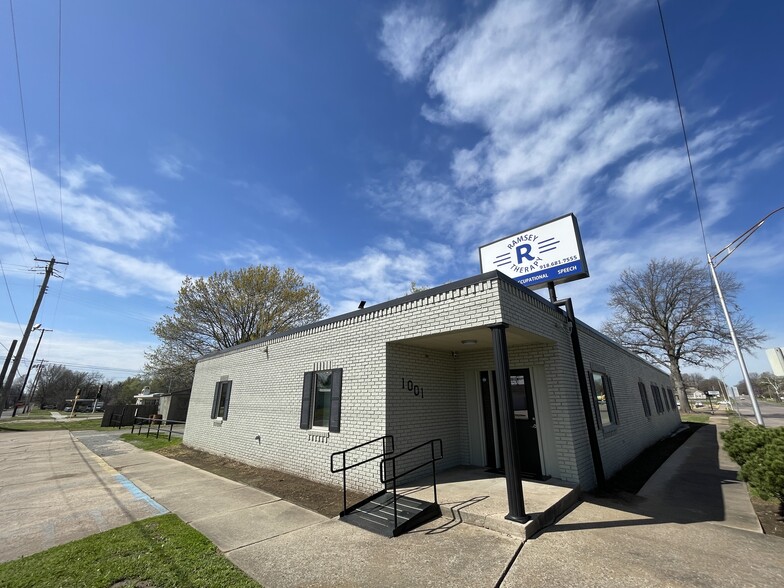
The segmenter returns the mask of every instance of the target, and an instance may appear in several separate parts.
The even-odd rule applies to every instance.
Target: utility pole
[[[47,330],[51,332],[51,329],[45,329],[41,328],[40,330],[41,332],[32,357],[27,371],[18,397],[15,403],[13,408],[12,417],[15,417],[17,412],[17,406],[23,397],[25,388],[28,381],[29,377],[31,371],[39,348],[44,334]],[[37,328],[40,328],[40,325],[37,325]],[[35,326],[33,330],[37,330]]]
[[[5,406],[5,401],[11,388],[24,352],[30,333],[34,326],[36,317],[48,285],[49,278],[55,272],[54,267],[56,264],[67,265],[67,262],[57,262],[53,256],[49,261],[35,258],[35,261],[47,263],[43,281],[36,301],[32,311],[26,328],[24,332],[20,346],[12,364],[10,372],[0,394],[0,406]]]
[[[10,347],[6,358],[4,362],[2,370],[0,373],[0,392],[3,388],[3,385],[9,364],[13,356],[14,350],[17,344],[17,340],[14,338]],[[0,411],[5,407],[0,404]]]
[[[32,384],[31,391],[27,398],[25,408],[23,412],[29,412],[32,408],[32,401],[39,379],[44,362],[44,360],[41,360],[37,368],[36,375]]]

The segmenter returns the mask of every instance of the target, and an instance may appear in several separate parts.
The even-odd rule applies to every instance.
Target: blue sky
[[[143,367],[143,351],[157,343],[149,328],[173,303],[182,278],[259,263],[293,267],[318,286],[333,315],[405,294],[410,282],[436,285],[479,273],[478,245],[573,211],[579,221],[591,278],[558,287],[559,296],[573,296],[578,316],[597,327],[607,315],[607,288],[624,268],[642,266],[652,257],[705,257],[655,1],[649,0],[450,2],[231,2],[71,0],[63,3],[60,123],[58,132],[58,3],[52,0],[18,0],[13,3],[28,143],[23,126],[9,6],[0,7],[0,162],[7,191],[0,185],[0,255],[8,287],[0,290],[0,341],[7,347],[27,321],[41,277],[29,271],[34,256],[69,261],[62,280],[53,280],[38,319],[49,329],[38,357],[123,379]],[[783,7],[779,2],[664,2],[664,10],[690,138],[709,249],[714,253],[767,213],[784,204]],[[784,346],[784,315],[780,308],[784,249],[784,215],[774,217],[721,267],[738,274],[746,286],[739,303],[771,336],[768,346]],[[769,370],[763,351],[747,359],[751,371]],[[725,371],[732,384],[741,377],[735,363]],[[58,182],[58,137],[62,186]]]

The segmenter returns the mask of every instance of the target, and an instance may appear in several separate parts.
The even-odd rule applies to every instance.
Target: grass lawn
[[[157,451],[163,448],[175,446],[181,444],[182,440],[181,436],[173,435],[171,441],[167,440],[168,432],[165,436],[163,432],[158,439],[153,436],[147,437],[143,434],[142,435],[126,433],[121,435],[120,439],[129,443],[141,449],[149,451]]]
[[[52,410],[43,410],[39,408],[33,408],[29,413],[22,414],[22,409],[20,408],[17,413],[16,417],[13,418],[13,420],[24,419],[50,419],[52,418],[51,414]]]
[[[6,419],[0,421],[0,431],[26,431],[59,430],[63,429],[72,430],[96,430],[101,428],[101,418],[85,420],[66,419],[48,422],[29,422]]]
[[[699,423],[708,423],[709,421],[710,415],[706,414],[682,413],[681,418],[682,422]]]
[[[226,559],[208,539],[186,524],[175,515],[167,514],[134,523],[53,548],[43,552],[0,565],[0,586],[33,586],[43,588],[68,586],[90,588],[107,588],[113,586],[169,588],[180,587],[258,587],[259,585]]]

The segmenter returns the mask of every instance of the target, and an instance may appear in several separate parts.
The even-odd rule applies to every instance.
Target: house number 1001
[[[402,382],[402,388],[407,390],[413,392],[414,395],[419,397],[424,398],[424,389],[419,386],[414,384],[411,379],[407,380],[405,378],[401,378]]]

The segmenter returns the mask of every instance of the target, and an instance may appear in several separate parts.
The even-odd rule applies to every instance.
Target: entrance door
[[[541,464],[539,452],[536,419],[530,373],[528,369],[510,369],[510,392],[512,399],[515,422],[515,434],[520,460],[520,470],[523,475],[538,478],[542,477]],[[503,450],[500,433],[500,420],[497,408],[498,401],[495,371],[482,371],[480,375],[482,398],[483,420],[485,427],[486,460],[489,467],[503,470]]]

